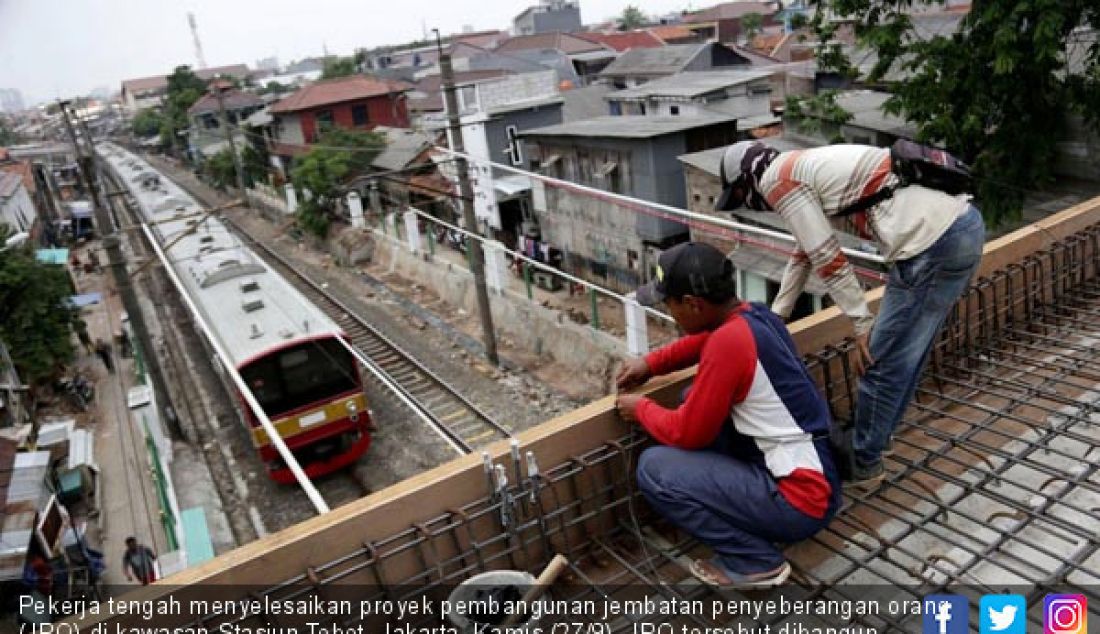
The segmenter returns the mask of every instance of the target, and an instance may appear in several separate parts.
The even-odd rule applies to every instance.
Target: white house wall
[[[24,185],[20,183],[11,197],[0,200],[0,221],[10,226],[18,232],[29,231],[36,217],[34,206],[29,194]]]

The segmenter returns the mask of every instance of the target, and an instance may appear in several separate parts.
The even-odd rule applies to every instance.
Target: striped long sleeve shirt
[[[852,267],[842,252],[829,218],[857,201],[886,187],[897,187],[898,179],[891,171],[890,149],[844,144],[783,153],[776,158],[761,177],[760,190],[772,208],[781,215],[797,241],[798,248],[788,261],[779,292],[771,309],[784,318],[789,316],[812,271],[821,279],[833,300],[853,322],[857,335],[871,331],[874,321]],[[929,248],[967,207],[968,195],[953,196],[912,184],[898,190],[893,197],[866,211],[853,215],[851,219],[865,236],[876,239],[886,261],[909,259]]]

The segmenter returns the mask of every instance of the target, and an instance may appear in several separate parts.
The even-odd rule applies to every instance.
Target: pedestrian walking
[[[101,339],[97,339],[95,347],[95,352],[109,372],[113,374],[114,372],[112,353],[110,344]]]
[[[136,538],[132,536],[126,539],[126,551],[123,557],[122,564],[127,580],[131,581],[136,580],[144,586],[157,580],[157,574],[155,565],[156,555],[150,548],[138,542]]]

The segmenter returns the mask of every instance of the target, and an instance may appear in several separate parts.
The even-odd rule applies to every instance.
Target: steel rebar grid
[[[791,589],[808,597],[859,600],[846,583],[888,583],[915,600],[948,587],[969,593],[1001,591],[1008,584],[1028,584],[1028,604],[1035,604],[1044,592],[1069,581],[1095,600],[1100,571],[1096,527],[1080,519],[1100,512],[1100,482],[1093,457],[1100,449],[1100,374],[1100,355],[1087,339],[1097,334],[1089,317],[1100,315],[1100,287],[1097,280],[1097,229],[1092,229],[976,283],[939,340],[927,376],[897,438],[902,455],[890,458],[890,482],[872,494],[848,496],[844,509],[827,530],[790,552],[798,583]],[[262,592],[283,598],[333,592],[341,582],[366,576],[376,584],[364,598],[409,598],[458,582],[482,570],[519,565],[536,571],[554,549],[571,558],[572,580],[581,586],[572,596],[614,597],[625,586],[647,587],[648,596],[691,600],[714,592],[691,582],[682,559],[706,552],[690,537],[665,542],[646,529],[653,521],[633,487],[630,464],[644,443],[633,435],[571,459],[537,477],[511,482],[504,498],[495,493],[322,564]],[[857,383],[849,363],[850,343],[841,343],[806,358],[835,412],[848,411]],[[867,616],[854,622],[887,630],[905,630],[911,620]],[[398,572],[402,558],[415,558],[414,573]],[[1066,470],[1057,461],[1085,463],[1083,468]]]

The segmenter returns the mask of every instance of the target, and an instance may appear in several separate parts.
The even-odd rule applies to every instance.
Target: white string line
[[[797,245],[797,241],[792,235],[746,224],[711,215],[691,211],[660,203],[643,200],[620,194],[609,192],[592,187],[546,176],[473,156],[467,153],[461,153],[442,146],[433,146],[436,150],[466,159],[471,162],[487,165],[498,169],[544,182],[558,188],[569,189],[589,194],[595,197],[607,199],[629,205],[642,206],[671,215],[675,217],[718,226],[737,232],[755,234],[765,237]],[[841,251],[851,257],[884,265],[886,259],[879,255],[842,247]]]

